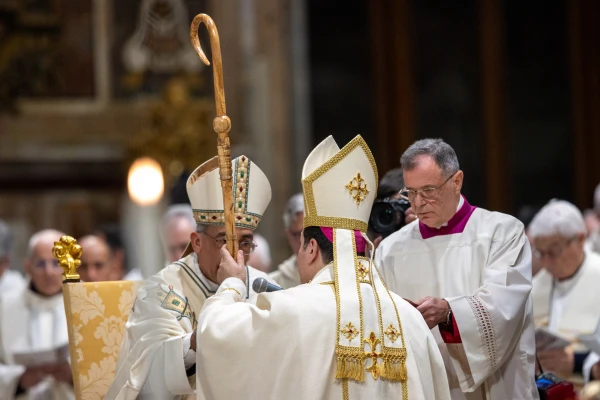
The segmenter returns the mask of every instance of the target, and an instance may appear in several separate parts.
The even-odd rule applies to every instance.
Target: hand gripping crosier
[[[227,248],[231,255],[236,258],[238,243],[235,228],[233,197],[233,186],[230,147],[230,142],[228,134],[231,128],[231,122],[226,113],[226,107],[224,89],[222,63],[219,35],[215,24],[211,17],[206,14],[199,14],[194,17],[190,29],[190,37],[194,48],[203,62],[208,66],[210,62],[203,51],[198,36],[198,28],[201,23],[205,24],[209,33],[212,56],[214,64],[213,70],[216,107],[216,116],[213,121],[213,128],[218,135],[217,145],[219,164],[219,171],[223,195]]]

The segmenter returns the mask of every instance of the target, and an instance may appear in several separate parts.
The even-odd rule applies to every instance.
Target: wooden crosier
[[[236,259],[238,244],[236,233],[233,204],[233,187],[229,132],[232,124],[226,113],[226,108],[223,78],[222,61],[219,35],[215,24],[211,17],[206,14],[198,14],[193,19],[190,29],[190,37],[194,48],[203,62],[209,67],[210,62],[202,50],[198,36],[198,28],[201,23],[205,24],[209,33],[212,56],[216,109],[216,116],[213,121],[213,129],[218,135],[217,145],[221,185],[223,194],[225,226],[228,252]]]

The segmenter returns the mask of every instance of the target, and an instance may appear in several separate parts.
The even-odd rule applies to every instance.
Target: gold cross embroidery
[[[376,338],[376,336],[372,330],[368,338],[364,339],[364,342],[370,345],[371,347],[370,351],[365,351],[365,358],[371,358],[372,363],[366,370],[367,372],[371,372],[374,379],[377,380],[380,375],[380,367],[378,363],[378,358],[381,358],[381,353],[376,351],[377,344],[380,344],[380,340]]]
[[[386,335],[392,342],[393,343],[400,335],[398,331],[391,323],[390,326],[386,329],[385,333]]]
[[[358,331],[353,325],[350,321],[343,330],[342,328],[341,332],[345,335],[348,340],[352,340],[353,339],[358,335]]]
[[[367,269],[362,262],[358,261],[357,266],[357,274],[359,278],[361,281],[365,281],[367,277],[368,273],[368,271]]]
[[[365,200],[366,196],[369,192],[366,184],[363,178],[361,176],[359,171],[356,176],[350,180],[350,181],[345,187],[349,190],[352,197],[356,202],[357,206],[358,205]]]

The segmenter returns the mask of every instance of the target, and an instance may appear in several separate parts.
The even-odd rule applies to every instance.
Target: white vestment
[[[270,273],[268,276],[280,286],[285,289],[286,289],[300,285],[300,278],[298,270],[297,261],[297,256],[294,254],[286,260],[279,265],[277,270]]]
[[[260,294],[255,305],[239,302],[246,294],[246,287],[238,278],[230,278],[224,281],[216,295],[207,300],[200,315],[198,328],[197,383],[199,400],[228,399],[282,399],[291,400],[308,399],[402,399],[402,386],[407,383],[389,381],[382,378],[375,380],[367,371],[364,383],[348,380],[346,385],[336,378],[336,300],[332,265],[321,270],[310,283],[282,291]],[[407,353],[408,399],[449,399],[448,386],[441,357],[434,340],[422,317],[414,308],[397,296],[392,294],[401,321]],[[371,283],[361,283],[363,317],[365,325],[377,325],[377,307]],[[365,367],[370,366],[370,356],[365,362]],[[346,389],[349,397],[342,397]],[[365,350],[370,350],[369,345],[365,345]]]
[[[547,270],[543,269],[535,276],[532,292],[534,317],[537,326],[546,326],[567,338],[574,339],[579,335],[593,333],[600,320],[600,293],[598,289],[600,281],[600,255],[593,252],[586,252],[584,262],[574,276],[566,280],[560,281],[554,280]]]
[[[18,291],[22,289],[26,285],[26,281],[20,272],[8,269],[0,276],[0,293],[6,293],[12,291]]]
[[[26,370],[26,366],[17,364],[17,361],[35,363],[57,363],[68,359],[68,333],[62,293],[50,297],[46,297],[36,294],[26,286],[20,290],[0,295],[0,399],[5,400],[13,399],[42,400],[67,400],[75,398],[71,384],[55,381],[51,375],[18,397],[14,397],[21,377]]]
[[[389,289],[405,298],[416,301],[428,296],[444,298],[449,302],[458,331],[453,334],[457,340],[445,342],[437,326],[432,330],[445,360],[452,399],[525,400],[538,398],[534,377],[535,350],[533,318],[530,298],[531,284],[531,250],[525,235],[523,225],[513,217],[470,206],[466,201],[444,229],[436,230],[425,226],[417,220],[385,239],[376,251],[376,262]]]
[[[126,332],[119,355],[115,379],[107,394],[106,399],[128,400],[138,398],[164,400],[169,399],[194,398],[195,382],[193,375],[195,371],[196,354],[190,347],[190,340],[197,321],[198,314],[206,300],[216,292],[218,285],[207,279],[199,269],[196,254],[192,254],[168,266],[147,280],[145,285],[140,288],[133,308],[126,325]],[[248,278],[245,283],[249,294],[244,300],[254,301],[257,295],[252,289],[252,282],[259,277],[268,278],[266,274],[247,266]]]

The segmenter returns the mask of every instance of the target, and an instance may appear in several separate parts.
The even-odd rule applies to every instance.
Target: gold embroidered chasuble
[[[359,334],[357,325],[350,331],[346,324],[339,327],[343,334],[362,340],[364,348],[361,365],[365,380],[336,379],[337,359],[336,354],[337,316],[333,264],[319,272],[312,282],[283,291],[259,294],[255,305],[242,302],[240,296],[245,296],[245,285],[237,277],[224,280],[216,295],[207,300],[199,317],[197,365],[197,400],[257,398],[258,399],[402,399],[404,384],[410,400],[449,399],[448,385],[441,357],[434,339],[419,312],[395,294],[391,295],[398,309],[405,341],[407,378],[405,383],[388,380],[379,376],[375,379],[370,368],[373,364],[374,354],[381,353],[381,334],[373,285],[369,283],[360,283],[363,312],[363,325],[373,328],[375,339],[371,338],[370,330]],[[400,341],[396,332],[384,328],[385,341]],[[383,359],[377,355],[377,365],[383,370]]]

